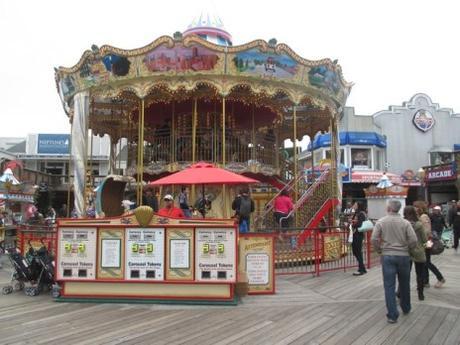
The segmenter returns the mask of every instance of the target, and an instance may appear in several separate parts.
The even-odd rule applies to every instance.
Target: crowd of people
[[[429,215],[427,205],[424,201],[418,201],[403,208],[402,217],[400,213],[401,203],[397,200],[389,200],[387,208],[387,215],[376,222],[371,238],[372,245],[377,252],[381,254],[384,293],[387,310],[387,322],[396,323],[399,316],[396,298],[398,298],[403,314],[408,314],[411,310],[410,285],[410,274],[412,266],[415,267],[417,294],[420,301],[425,300],[424,289],[430,288],[429,271],[433,273],[436,278],[435,288],[440,288],[445,284],[446,280],[439,269],[431,260],[432,255],[443,251],[442,233],[445,228],[451,226],[454,234],[453,249],[457,252],[460,229],[460,202],[454,204],[448,213],[448,223],[441,212],[441,207],[435,206]],[[434,249],[441,246],[441,250]]]

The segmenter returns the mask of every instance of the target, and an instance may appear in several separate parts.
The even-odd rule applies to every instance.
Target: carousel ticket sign
[[[131,280],[164,280],[164,248],[165,230],[162,228],[134,228],[132,229],[127,229],[126,240],[126,279]]]
[[[217,281],[234,282],[236,279],[236,250],[235,246],[236,236],[236,232],[234,228],[222,229],[213,229],[197,228],[195,240],[195,253],[196,257],[195,264],[195,279],[198,281]]]
[[[96,228],[66,228],[61,230],[58,237],[59,247],[57,262],[57,279],[95,279],[96,257]]]
[[[194,249],[194,232],[193,228],[168,228],[166,235],[167,254],[166,257],[167,262],[166,267],[166,280],[193,280],[193,273],[194,265],[193,261]]]
[[[323,242],[323,261],[329,261],[336,260],[340,258],[342,254],[342,240],[340,235],[336,235],[333,234],[329,235],[324,235],[322,236]]]
[[[121,228],[99,228],[98,260],[97,275],[97,279],[115,279],[122,280],[124,276],[124,253],[125,229]]]
[[[241,234],[239,242],[239,272],[245,272],[248,280],[249,290],[249,294],[263,294],[274,293],[274,287],[273,242],[273,237],[269,236],[260,236]]]

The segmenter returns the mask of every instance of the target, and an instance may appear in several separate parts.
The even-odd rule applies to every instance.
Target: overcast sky
[[[460,30],[458,1],[420,1],[398,0],[374,1],[370,0],[266,1],[250,0],[214,1],[135,1],[94,1],[46,1],[0,0],[0,37],[1,43],[0,66],[0,136],[24,136],[28,133],[68,133],[70,126],[61,106],[55,85],[53,67],[62,66],[69,67],[77,63],[83,52],[94,44],[100,46],[108,44],[123,48],[137,48],[145,45],[164,34],[171,35],[176,31],[183,31],[195,16],[208,9],[219,14],[226,28],[233,36],[234,44],[241,44],[259,38],[267,40],[274,37],[280,42],[286,43],[300,55],[311,60],[326,57],[340,60],[346,80],[356,83],[346,104],[355,107],[358,114],[370,114],[407,100],[417,92],[427,93],[433,101],[460,113],[460,63]]]

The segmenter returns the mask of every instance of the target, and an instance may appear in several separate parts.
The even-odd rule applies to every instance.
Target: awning
[[[449,153],[453,152],[454,148],[450,147],[442,146],[433,146],[429,151],[430,153],[435,152],[445,153]]]
[[[382,171],[353,171],[352,174],[352,178],[351,182],[354,183],[378,183],[382,177],[383,173]],[[395,174],[386,172],[386,174],[390,181],[394,184],[401,184],[401,177]]]
[[[454,144],[454,151],[460,151],[460,144]]]
[[[381,135],[375,132],[368,132],[346,131],[339,132],[340,145],[373,145],[381,147],[386,147],[386,139]],[[331,145],[330,132],[325,134],[321,134],[316,136],[313,141],[313,150],[321,147],[327,147]],[[311,150],[311,145],[309,145],[308,149]]]
[[[20,202],[33,203],[34,201],[34,195],[32,194],[12,193],[4,193],[0,192],[0,200],[4,200],[10,202]]]

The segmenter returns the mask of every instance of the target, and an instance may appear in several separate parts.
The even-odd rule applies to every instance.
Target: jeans
[[[422,292],[423,292],[424,286],[425,275],[426,263],[424,263],[414,262],[416,275],[417,289],[418,290]]]
[[[185,218],[190,218],[192,217],[192,213],[190,209],[188,208],[181,208],[181,209],[183,213]]]
[[[456,249],[458,248],[460,235],[460,229],[454,229],[453,232],[453,248]]]
[[[248,217],[240,217],[239,226],[239,232],[242,233],[248,233],[250,228],[250,221]]]
[[[358,262],[358,271],[361,272],[366,272],[366,269],[364,263],[362,250],[364,235],[364,233],[356,231],[353,233],[352,250],[353,254]]]
[[[381,258],[385,299],[387,310],[387,318],[394,320],[398,320],[399,314],[396,303],[396,296],[395,292],[396,282],[396,276],[398,279],[399,290],[400,296],[400,305],[403,313],[409,313],[411,309],[410,296],[410,260],[409,256],[397,256],[383,255]]]
[[[431,262],[431,250],[427,249],[426,250],[426,262],[425,267],[424,284],[429,284],[429,270],[435,275],[438,281],[444,280],[443,276],[436,266]]]

